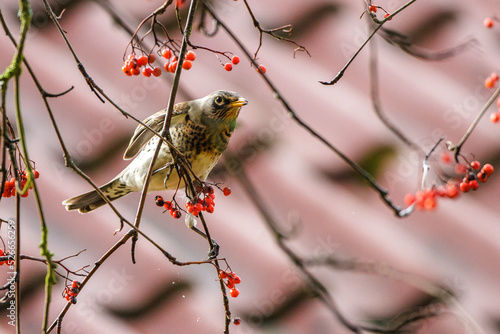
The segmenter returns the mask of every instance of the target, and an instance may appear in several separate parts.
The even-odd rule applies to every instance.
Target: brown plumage
[[[227,146],[241,108],[248,102],[237,93],[228,91],[217,91],[205,97],[191,101],[175,104],[169,130],[173,145],[188,159],[194,172],[200,179],[205,180]],[[135,157],[127,167],[114,178],[99,188],[111,201],[124,196],[132,192],[142,190],[148,169],[159,139],[149,130],[140,125],[136,129],[124,154],[126,160]],[[179,183],[179,178],[173,166],[173,160],[167,145],[163,143],[155,163],[153,173],[150,180],[148,191],[157,191],[176,188]],[[106,203],[96,191],[91,191],[63,201],[67,210],[77,210],[81,213],[90,212]],[[159,133],[163,126],[166,110],[161,110],[144,120],[144,123]],[[181,181],[180,187],[184,186]]]

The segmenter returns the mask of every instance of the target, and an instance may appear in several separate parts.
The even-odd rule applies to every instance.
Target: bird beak
[[[249,102],[247,100],[243,98],[239,98],[239,99],[235,101],[230,103],[231,107],[240,107],[245,105]]]

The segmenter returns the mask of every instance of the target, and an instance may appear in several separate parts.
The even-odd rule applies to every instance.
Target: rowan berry
[[[258,67],[257,71],[263,74],[265,74],[267,70],[265,66],[261,64]]]
[[[477,175],[478,180],[483,183],[487,181],[488,176],[487,174],[483,172],[479,172]]]
[[[386,18],[390,16],[391,14],[390,13],[386,13],[384,16],[384,18]],[[388,20],[392,20],[392,17],[388,19]]]
[[[492,113],[490,116],[490,121],[493,123],[495,123],[499,121],[500,120],[500,116],[499,113]]]
[[[231,60],[231,63],[235,65],[239,64],[240,60],[240,58],[238,56],[234,55]]]
[[[173,54],[171,50],[168,48],[164,48],[166,49],[163,49],[161,53],[164,58],[169,59],[171,58]]]
[[[231,189],[227,187],[226,186],[223,190],[224,197],[225,196],[229,196],[231,193]]]
[[[458,192],[457,186],[455,182],[448,182],[446,185],[447,196],[450,198],[454,198],[458,196],[459,194],[459,190]]]
[[[192,65],[192,62],[189,60],[185,60],[183,63],[182,67],[184,70],[188,70],[191,69]]]
[[[171,210],[173,207],[173,205],[171,201],[165,201],[163,206],[165,206],[163,207],[167,210]]]
[[[209,205],[209,207],[208,205],[206,209],[205,209],[207,213],[212,213],[214,212],[214,208],[213,205]]]
[[[241,324],[241,319],[238,317],[237,317],[233,319],[233,323],[236,327],[237,326]]]
[[[471,168],[476,169],[476,170],[480,168],[481,167],[479,162],[477,161],[472,161],[470,164]]]
[[[157,66],[157,68],[156,66],[153,70],[153,76],[157,77],[161,75],[161,68]]]
[[[219,273],[219,277],[222,279],[226,279],[228,276],[226,272],[222,270],[220,270]]]
[[[143,66],[147,64],[148,62],[148,57],[146,56],[139,56],[141,57],[137,58],[137,65],[139,66]]]
[[[146,67],[142,69],[142,74],[147,77],[151,77],[151,76],[153,73],[153,69],[149,67]]]
[[[33,171],[35,179],[38,179],[40,174],[38,170],[34,169]]]
[[[485,26],[487,28],[492,28],[494,25],[494,21],[490,18],[488,17],[483,20],[484,27]]]
[[[375,13],[377,12],[377,7],[372,5],[370,6],[369,7],[369,11]]]
[[[469,191],[470,189],[469,183],[464,181],[462,181],[459,186],[461,191],[465,193]]]
[[[241,282],[241,280],[239,276],[235,275],[234,278],[234,283],[236,284],[240,284]]]
[[[445,151],[443,153],[442,151],[440,158],[443,163],[449,163],[451,160],[449,153],[450,152]]]
[[[491,77],[487,77],[489,78],[486,78],[484,84],[486,88],[490,88],[494,87],[495,83],[495,82]]]
[[[231,71],[232,69],[232,65],[231,63],[227,63],[224,65],[224,69],[227,71]]]
[[[416,199],[416,196],[412,193],[407,193],[404,197],[404,202],[406,206],[409,206],[415,203]]]
[[[173,213],[170,214],[176,219],[179,219],[181,216],[181,212],[178,210],[174,210]]]
[[[154,54],[150,54],[147,59],[150,64],[156,61],[156,56]]]
[[[204,210],[204,208],[202,204],[200,203],[198,203],[194,205],[194,210],[200,212]]]
[[[156,195],[155,200],[156,205],[160,207],[164,205],[165,203],[165,201],[164,201],[162,196],[157,196]]]
[[[481,171],[487,175],[488,176],[492,175],[494,171],[494,167],[490,164],[488,163],[483,166]]]
[[[130,73],[135,76],[139,75],[141,72],[139,68],[134,68],[130,70]]]
[[[499,80],[499,77],[497,73],[493,72],[490,74],[490,78],[495,82]]]
[[[236,298],[239,294],[239,290],[236,288],[234,288],[230,290],[230,293],[231,297]]]
[[[190,61],[194,61],[196,59],[196,55],[195,52],[190,50],[190,51],[187,52],[185,56],[185,59]]]
[[[172,61],[169,65],[168,70],[169,72],[174,73],[175,73],[177,66],[178,62],[176,61]]]
[[[226,284],[226,285],[229,289],[233,289],[235,285],[234,280],[230,279],[229,278]]]
[[[479,186],[478,182],[476,181],[478,180],[470,180],[468,184],[470,189],[475,190],[477,190]]]

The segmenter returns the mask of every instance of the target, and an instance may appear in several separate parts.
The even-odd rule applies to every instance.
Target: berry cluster
[[[169,201],[164,201],[163,197],[161,196],[157,196],[156,195],[155,200],[157,206],[162,207],[162,206],[167,210],[169,211],[170,215],[176,219],[178,219],[182,216],[180,210],[175,202]]]
[[[467,169],[465,176],[460,184],[460,190],[465,193],[471,190],[477,190],[479,186],[479,182],[483,183],[487,181],[488,177],[492,175],[494,171],[494,169],[492,165],[488,163],[482,166],[481,169],[481,164],[477,161],[473,161]]]
[[[3,264],[11,265],[13,264],[13,260],[8,260],[4,261],[0,261],[0,265],[5,265]],[[9,254],[9,252],[5,253],[3,249],[1,247],[0,249],[0,256],[8,256]]]
[[[173,51],[168,48],[164,48],[161,52],[162,56],[163,57],[168,60],[165,62],[163,68],[164,66],[165,71],[172,73],[175,73],[177,67],[178,61],[178,60],[177,56],[175,56]],[[194,51],[188,51],[185,55],[182,67],[185,70],[189,70],[192,66],[192,62],[196,59],[196,55]]]
[[[230,293],[231,297],[236,298],[239,294],[239,290],[234,286],[241,283],[241,280],[239,276],[238,276],[233,272],[229,270],[224,271],[220,270],[219,272],[219,276],[224,282],[228,289],[230,289]]]
[[[404,198],[404,203],[408,206],[415,204],[416,208],[420,210],[431,210],[435,208],[437,204],[437,198],[439,197],[456,198],[460,193],[460,192],[465,193],[471,190],[477,190],[479,187],[479,182],[484,183],[494,173],[494,167],[488,163],[483,165],[482,168],[479,161],[472,161],[471,163],[466,165],[462,164],[455,164],[455,174],[466,174],[461,181],[456,178],[449,179],[445,185],[433,186],[429,189],[420,190],[416,194],[410,193],[406,194]],[[448,163],[451,161],[447,151],[441,154],[441,161]]]
[[[67,285],[64,290],[63,292],[63,296],[67,301],[71,301],[72,304],[76,304],[77,300],[77,298],[76,297],[80,290],[80,282],[73,280],[71,285]]]
[[[235,65],[239,64],[240,60],[241,59],[237,56],[235,55],[231,58],[231,62],[229,63],[223,64],[224,69],[227,71],[231,71],[233,67],[233,65]]]
[[[439,197],[456,198],[459,194],[459,188],[457,182],[451,180],[446,183],[446,185],[442,185],[428,189],[418,191],[416,194],[409,193],[405,195],[404,200],[405,204],[408,206],[415,204],[416,208],[420,210],[431,210],[435,208],[437,204],[437,198]]]
[[[5,181],[4,186],[4,191],[2,195],[2,197],[8,197],[15,196],[16,194],[16,180],[14,177],[9,180]],[[26,184],[27,180],[27,172],[28,171],[24,170],[20,172],[20,180],[19,185],[22,190]],[[22,197],[27,197],[29,194],[29,190],[33,187],[29,186],[31,187],[25,191],[25,193],[20,196]],[[39,172],[35,169],[33,172],[36,180],[39,176]]]
[[[371,3],[368,7],[368,10],[370,14],[373,18],[377,18],[376,17],[375,13],[377,13],[377,9],[379,8],[383,11],[385,12],[384,19],[390,16],[391,14],[386,11],[385,9],[380,6],[371,5]],[[392,18],[388,19],[391,20]]]
[[[489,77],[486,78],[484,84],[486,88],[493,88],[498,80],[499,80],[499,76],[494,72],[492,72]]]
[[[214,188],[209,185],[200,185],[196,187],[196,191],[197,195],[193,203],[189,199],[186,204],[186,211],[180,208],[175,200],[169,201],[165,201],[162,196],[156,196],[155,201],[156,205],[160,207],[164,207],[175,219],[179,219],[181,216],[181,210],[193,215],[194,216],[198,216],[200,212],[213,213],[215,204],[215,195]],[[231,192],[230,188],[226,187],[222,189],[216,185],[217,189],[218,188],[223,192],[224,196],[229,196]]]
[[[131,53],[124,62],[124,64],[122,67],[122,71],[128,76],[137,76],[141,73],[147,77],[153,76],[158,77],[161,73],[161,67],[153,67],[150,65],[156,61],[156,57],[153,53],[148,56],[144,55],[138,57],[133,53]]]

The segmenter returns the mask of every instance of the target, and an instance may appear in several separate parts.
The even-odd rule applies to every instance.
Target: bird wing
[[[154,135],[151,131],[140,124],[136,129],[124,154],[124,159],[127,160],[133,158]],[[161,132],[164,122],[166,110],[164,109],[144,119],[143,123],[149,126],[149,127],[157,132]],[[173,111],[170,127],[174,126],[184,120],[190,108],[187,102],[183,102],[175,105]]]

